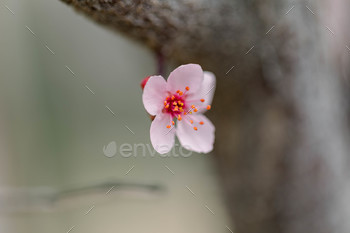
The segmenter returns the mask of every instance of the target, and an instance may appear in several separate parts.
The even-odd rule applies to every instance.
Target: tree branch
[[[340,106],[345,95],[333,57],[340,57],[340,50],[324,51],[328,45],[325,27],[320,25],[319,20],[305,6],[319,6],[319,10],[323,10],[332,4],[332,0],[318,1],[313,5],[302,0],[299,5],[286,5],[287,1],[271,0],[259,1],[245,0],[89,0],[63,0],[99,23],[116,29],[148,45],[150,48],[182,63],[191,62],[200,63],[204,68],[215,72],[218,77],[218,82],[212,118],[217,128],[215,150],[226,193],[228,205],[234,220],[237,232],[246,233],[297,233],[350,232],[350,228],[343,219],[347,218],[345,207],[341,208],[348,199],[342,191],[348,187],[348,175],[345,164],[349,153],[348,143],[349,133],[345,118],[346,110]],[[338,0],[340,10],[345,4],[350,5],[347,0]],[[335,20],[344,19],[336,14]],[[278,29],[270,31],[278,23]],[[281,21],[281,16],[288,18]],[[293,11],[299,12],[292,16]]]
[[[247,30],[247,27],[254,25],[247,15],[250,12],[245,10],[245,3],[238,6],[233,1],[225,0],[179,0],[175,1],[171,0],[129,0],[125,1],[117,0],[61,0],[71,5],[78,11],[83,13],[92,19],[103,25],[109,26],[134,38],[142,42],[152,49],[180,62],[198,62],[213,66],[213,62],[217,64],[229,60],[231,65],[235,53],[240,52],[248,46],[244,46],[256,37],[248,34],[256,33],[256,30]],[[220,62],[215,58],[220,57]]]

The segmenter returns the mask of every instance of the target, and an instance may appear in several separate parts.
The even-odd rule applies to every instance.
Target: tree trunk
[[[222,175],[226,198],[236,231],[240,233],[326,233],[331,232],[350,233],[349,216],[348,185],[349,128],[348,124],[349,88],[344,86],[349,75],[347,64],[349,56],[344,25],[350,8],[346,0],[301,1],[297,3],[273,0],[262,1],[234,0],[140,0],[136,1],[120,0],[63,0],[102,24],[115,28],[144,43],[151,48],[180,63],[192,62],[201,64],[204,68],[216,72],[218,83],[211,116],[217,128],[215,149],[219,170]]]

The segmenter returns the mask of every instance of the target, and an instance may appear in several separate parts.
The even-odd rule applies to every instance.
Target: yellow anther
[[[185,89],[188,91],[190,90],[190,89],[187,85]]]
[[[194,109],[195,107],[195,105],[192,105],[191,108]]]
[[[173,101],[175,98],[174,94],[171,98]]]
[[[172,125],[175,125],[175,123],[176,122],[172,121]]]
[[[174,111],[178,111],[178,109],[179,111],[178,106],[175,106],[173,110]]]
[[[193,129],[197,131],[199,129],[197,127],[193,127]]]
[[[169,108],[169,104],[168,103],[165,107],[165,108]]]
[[[167,128],[171,128],[171,125],[167,125]]]
[[[178,118],[178,120],[181,121],[182,119],[181,115],[179,113]]]
[[[193,124],[193,120],[190,120],[190,123]]]
[[[176,102],[172,102],[174,103],[172,104],[176,106],[178,104]]]
[[[164,106],[168,105],[167,104],[167,101],[164,101]]]
[[[209,110],[211,109],[211,105],[207,105],[206,109]]]
[[[195,107],[194,112],[197,112],[199,110],[196,108]]]
[[[180,96],[184,94],[183,93],[181,90],[179,93]]]

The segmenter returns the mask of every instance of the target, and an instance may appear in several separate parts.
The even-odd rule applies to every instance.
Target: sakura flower
[[[151,142],[154,148],[158,153],[163,154],[169,152],[175,144],[175,135],[177,136],[182,146],[186,149],[201,153],[209,153],[213,148],[215,127],[209,119],[202,114],[206,111],[210,109],[215,89],[216,78],[214,74],[210,72],[203,72],[201,66],[194,64],[187,64],[176,68],[169,76],[167,81],[161,76],[152,76],[146,81],[142,98],[144,106],[147,111],[150,115],[155,116],[150,128],[150,136]]]

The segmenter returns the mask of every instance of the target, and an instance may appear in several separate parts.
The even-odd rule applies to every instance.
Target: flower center
[[[183,113],[185,108],[186,108],[185,101],[183,94],[179,93],[173,95],[167,96],[164,102],[164,111],[170,114],[171,114],[172,117],[177,117]]]
[[[205,123],[202,121],[198,122],[194,122],[188,114],[192,114],[192,112],[197,112],[198,108],[194,104],[190,105],[192,103],[199,102],[199,101],[203,103],[205,100],[204,99],[196,100],[188,100],[186,104],[186,97],[187,97],[186,93],[191,88],[187,87],[186,88],[185,92],[183,92],[179,90],[176,91],[176,94],[171,95],[171,94],[166,97],[164,101],[164,107],[163,112],[166,113],[170,114],[171,118],[170,123],[166,127],[170,129],[171,125],[175,126],[174,118],[177,118],[178,121],[181,121],[183,115],[187,115],[186,119],[187,123],[193,125],[193,128],[196,132],[198,129],[195,125],[202,125]],[[207,105],[207,110],[211,109],[210,105]]]

